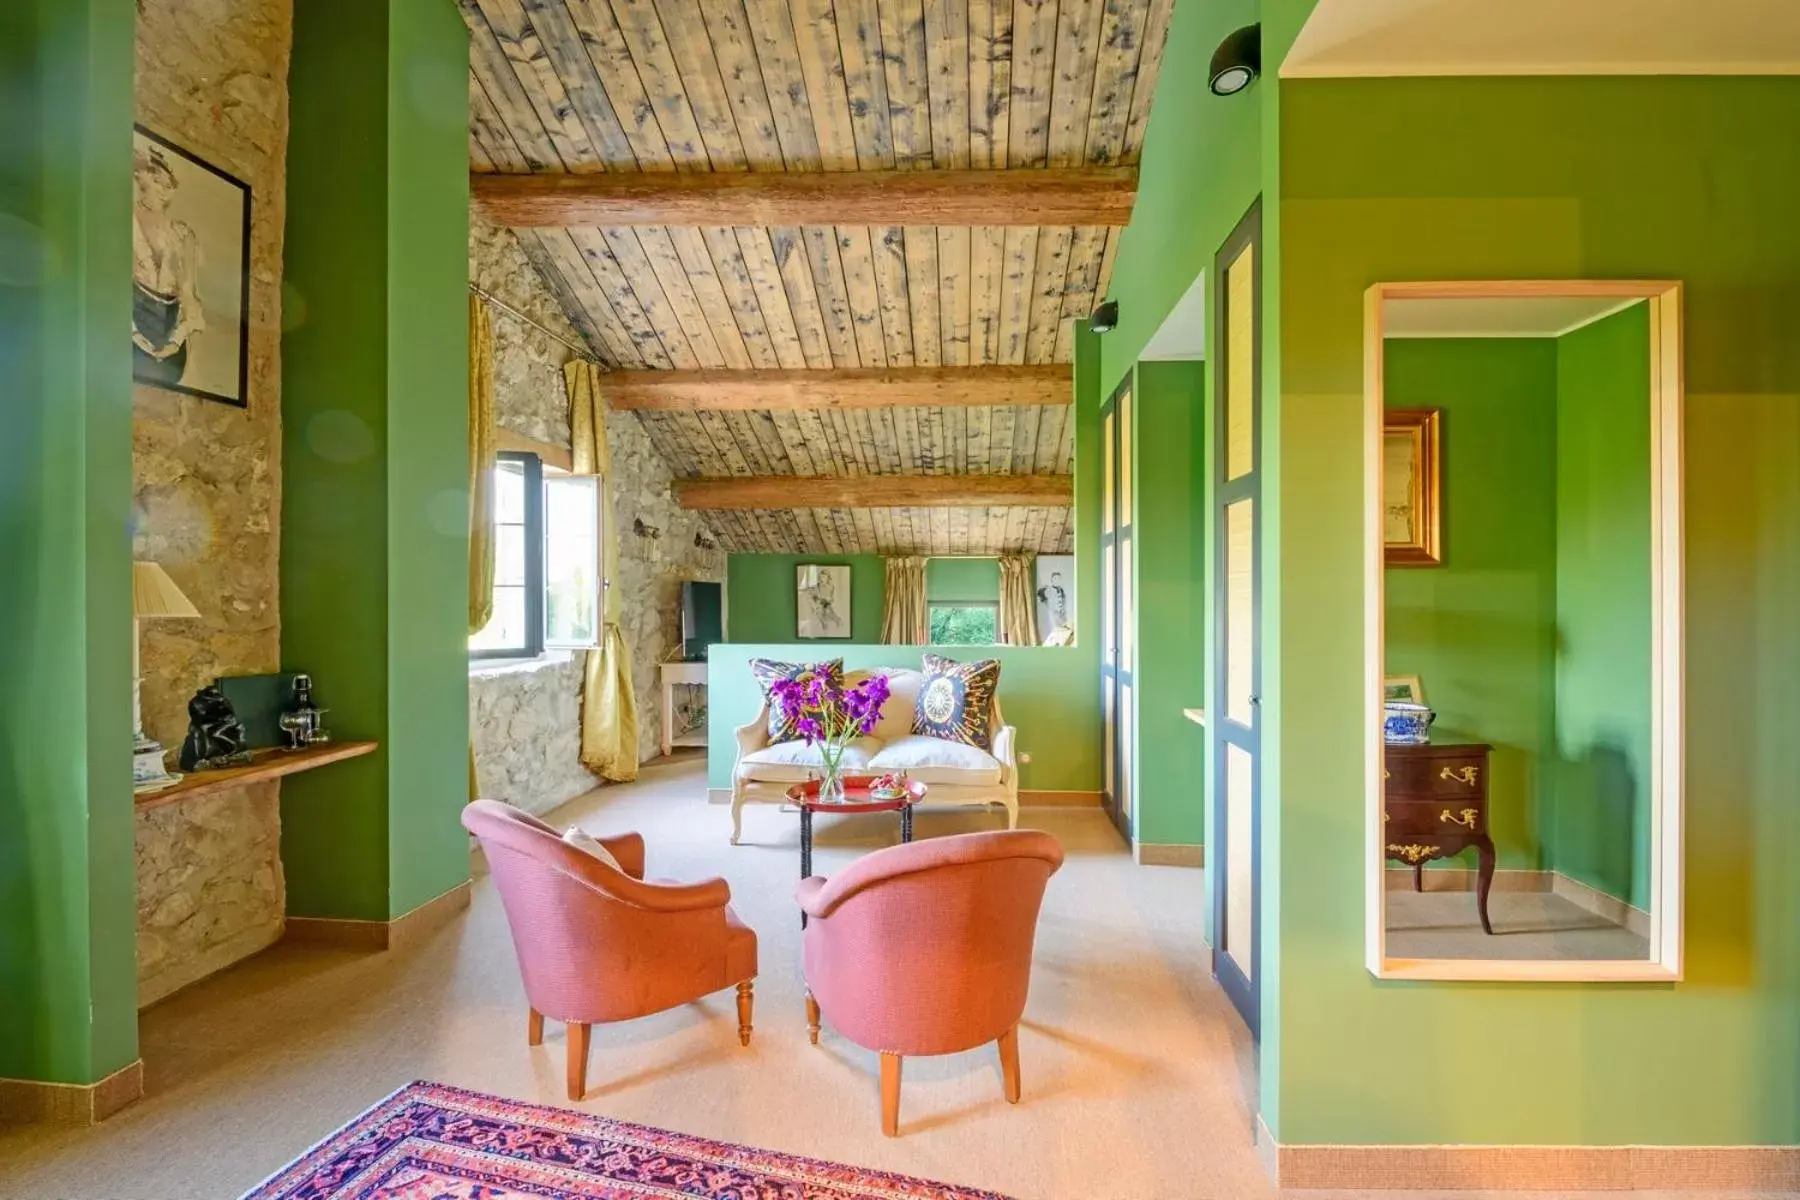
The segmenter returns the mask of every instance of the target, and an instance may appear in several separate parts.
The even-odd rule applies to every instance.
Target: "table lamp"
[[[154,790],[179,781],[165,770],[163,747],[142,730],[141,711],[139,640],[140,623],[147,619],[197,618],[201,615],[160,566],[152,562],[138,561],[133,563],[133,697],[134,747],[133,763],[134,791]]]

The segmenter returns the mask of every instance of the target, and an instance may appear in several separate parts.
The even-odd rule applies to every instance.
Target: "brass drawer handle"
[[[1479,815],[1478,810],[1470,808],[1464,808],[1459,816],[1454,816],[1449,809],[1440,811],[1440,823],[1447,822],[1465,826],[1473,830],[1476,826]]]
[[[1478,770],[1476,766],[1471,765],[1458,768],[1447,766],[1440,769],[1439,778],[1446,781],[1459,782],[1471,787],[1477,786]]]

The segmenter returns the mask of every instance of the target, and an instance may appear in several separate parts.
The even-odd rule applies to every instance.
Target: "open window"
[[[498,454],[495,469],[495,564],[492,618],[468,641],[472,659],[526,659],[538,657],[547,649],[589,648],[598,643],[601,613],[599,483],[595,477],[570,475],[545,463],[535,453],[510,451]]]

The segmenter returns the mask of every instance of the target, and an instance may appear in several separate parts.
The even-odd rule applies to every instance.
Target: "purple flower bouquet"
[[[842,755],[854,739],[871,734],[891,691],[886,676],[875,675],[849,688],[816,675],[804,681],[784,679],[773,684],[772,697],[809,745],[818,747],[823,768],[820,797],[828,802],[842,798]]]

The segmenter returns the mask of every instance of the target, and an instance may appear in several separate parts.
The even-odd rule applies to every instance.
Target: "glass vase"
[[[824,804],[834,804],[841,803],[845,800],[844,773],[840,762],[825,761],[819,780],[819,803]]]

